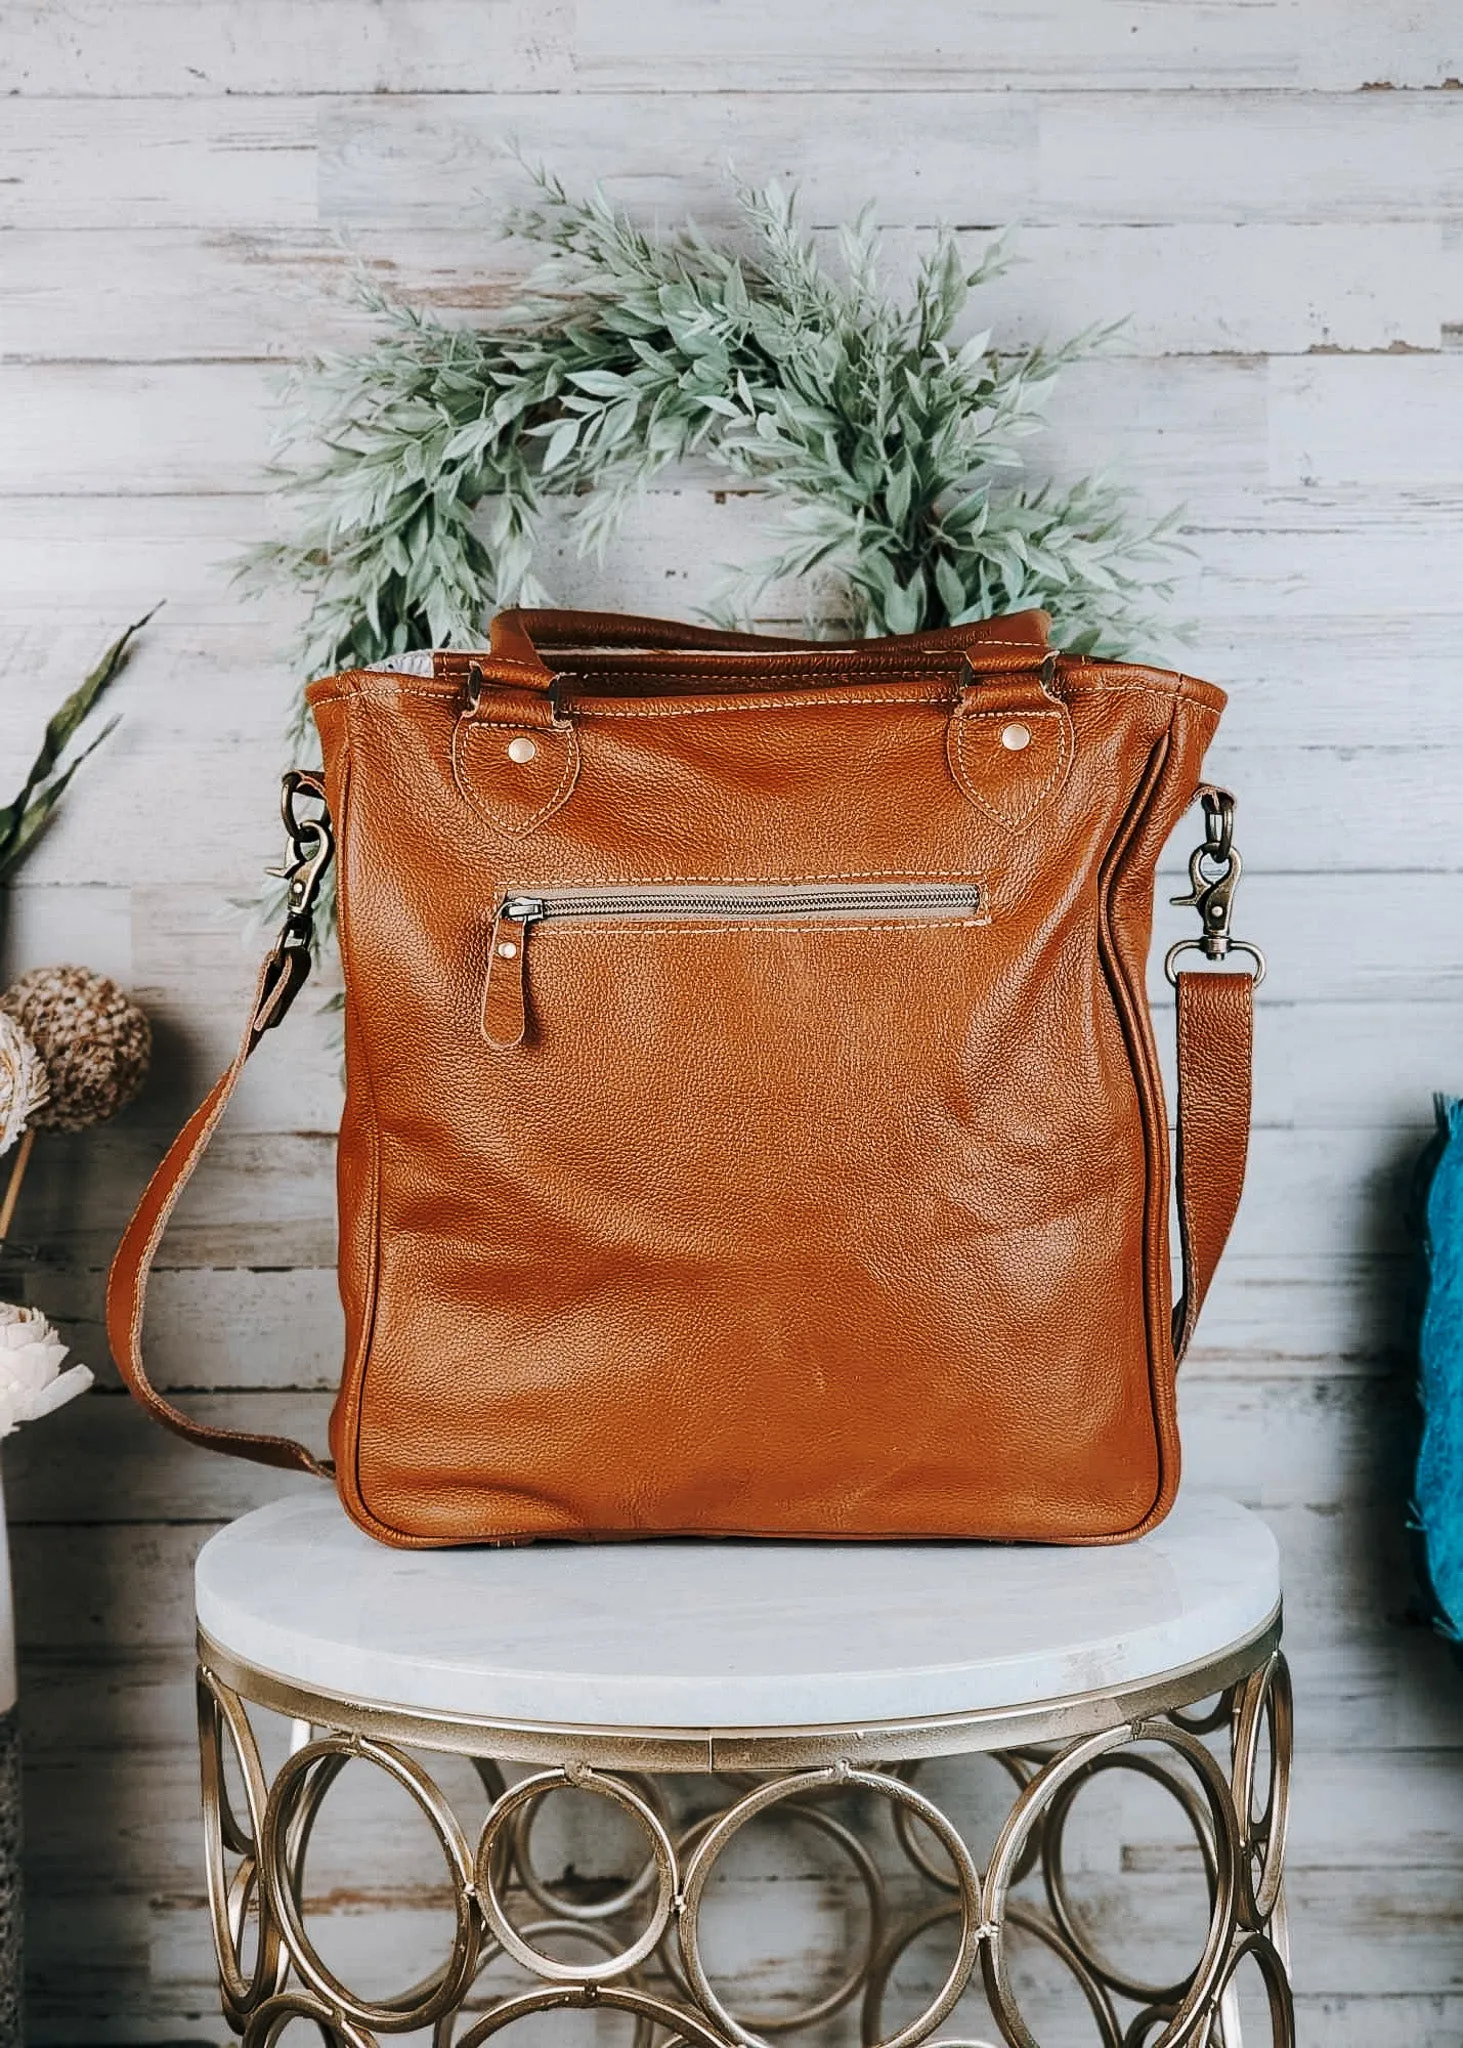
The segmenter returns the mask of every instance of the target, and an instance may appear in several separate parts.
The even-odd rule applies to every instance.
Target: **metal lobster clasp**
[[[267,871],[287,884],[283,925],[262,971],[260,998],[251,1029],[256,1037],[279,1022],[310,972],[314,909],[335,848],[321,777],[309,771],[291,770],[282,779],[281,811],[290,843],[285,862]],[[301,810],[301,801],[312,799],[321,806],[317,815]]]
[[[278,942],[281,946],[309,942],[314,907],[334,851],[333,834],[320,777],[307,771],[291,770],[282,778],[281,813],[291,843],[286,861],[266,872],[287,882],[285,924]],[[313,798],[321,804],[320,814],[313,815],[300,810],[301,799]]]
[[[1196,907],[1201,921],[1202,936],[1179,941],[1169,948],[1163,966],[1169,983],[1176,981],[1177,961],[1188,951],[1200,952],[1211,961],[1223,960],[1234,951],[1248,956],[1254,964],[1254,981],[1258,987],[1268,970],[1263,952],[1253,943],[1233,936],[1230,929],[1233,897],[1243,871],[1241,856],[1233,843],[1235,799],[1229,791],[1206,785],[1201,791],[1205,817],[1205,838],[1190,855],[1188,892],[1169,899],[1174,905]]]

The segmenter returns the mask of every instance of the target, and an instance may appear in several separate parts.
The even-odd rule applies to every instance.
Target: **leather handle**
[[[489,625],[490,653],[534,670],[546,679],[552,675],[539,650],[557,648],[722,652],[800,651],[835,652],[841,649],[868,648],[867,640],[817,640],[727,631],[645,616],[573,611],[511,608],[496,614]],[[1050,622],[1045,612],[1027,611],[995,621],[983,621],[907,636],[904,644],[918,649],[957,651],[993,643],[1045,647]]]
[[[497,613],[490,622],[489,643],[492,654],[543,668],[539,648],[689,649],[756,652],[760,648],[794,649],[820,643],[725,631],[644,616],[556,610],[514,608]]]
[[[1178,1082],[1176,1176],[1184,1286],[1172,1318],[1175,1363],[1183,1357],[1234,1218],[1244,1178],[1250,1107],[1253,981],[1248,974],[1198,973],[1177,976]],[[180,1132],[152,1177],[122,1238],[109,1273],[106,1323],[114,1360],[131,1393],[151,1416],[192,1443],[274,1467],[332,1478],[333,1467],[293,1439],[214,1426],[193,1420],[158,1393],[148,1378],[142,1344],[142,1325],[149,1271],[173,1209],[208,1145],[249,1058],[267,1029],[280,1020],[304,973],[280,994],[278,956],[272,954],[261,973],[254,1009],[234,1061]]]

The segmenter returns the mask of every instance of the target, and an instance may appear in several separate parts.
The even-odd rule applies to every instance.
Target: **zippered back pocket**
[[[499,900],[492,929],[482,1015],[483,1038],[498,1050],[509,1051],[523,1043],[528,1028],[530,935],[539,927],[565,923],[606,927],[705,926],[709,931],[777,925],[837,930],[840,923],[861,927],[887,922],[896,925],[931,922],[977,924],[986,922],[983,888],[974,880],[925,879],[893,882],[804,882],[575,885],[506,889]]]

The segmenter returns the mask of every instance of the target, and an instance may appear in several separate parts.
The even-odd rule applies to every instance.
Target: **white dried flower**
[[[0,1154],[8,1151],[29,1124],[36,1110],[44,1105],[50,1095],[50,1083],[46,1068],[32,1040],[13,1017],[0,1010]]]
[[[60,1370],[69,1350],[40,1309],[0,1303],[0,1436],[11,1434],[20,1423],[40,1418],[86,1390],[93,1382],[92,1372],[82,1364]]]

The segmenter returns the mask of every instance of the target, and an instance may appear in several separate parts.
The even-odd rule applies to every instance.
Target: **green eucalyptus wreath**
[[[531,201],[510,213],[504,227],[544,253],[519,306],[488,330],[450,324],[359,286],[385,326],[364,350],[320,356],[296,375],[276,474],[300,517],[294,538],[256,551],[247,573],[292,586],[309,600],[300,664],[311,675],[378,662],[420,647],[482,644],[486,617],[503,604],[563,601],[534,575],[535,537],[546,498],[572,498],[571,526],[581,552],[601,550],[644,486],[693,456],[767,497],[773,551],[728,578],[710,616],[745,622],[773,580],[813,576],[814,629],[873,635],[910,632],[1039,604],[1052,614],[1057,642],[1075,651],[1121,652],[1155,628],[1150,609],[1168,596],[1173,519],[1145,520],[1122,491],[1096,480],[1065,487],[1025,477],[1017,444],[1041,428],[1037,398],[1062,366],[1104,337],[1090,331],[1056,347],[997,352],[986,333],[951,339],[973,293],[1004,264],[999,248],[969,269],[950,233],[940,235],[903,297],[892,296],[877,275],[874,230],[866,216],[841,236],[838,268],[825,264],[781,189],[736,187],[739,232],[721,244],[692,226],[648,236],[599,194],[573,200],[555,178],[534,172]]]

